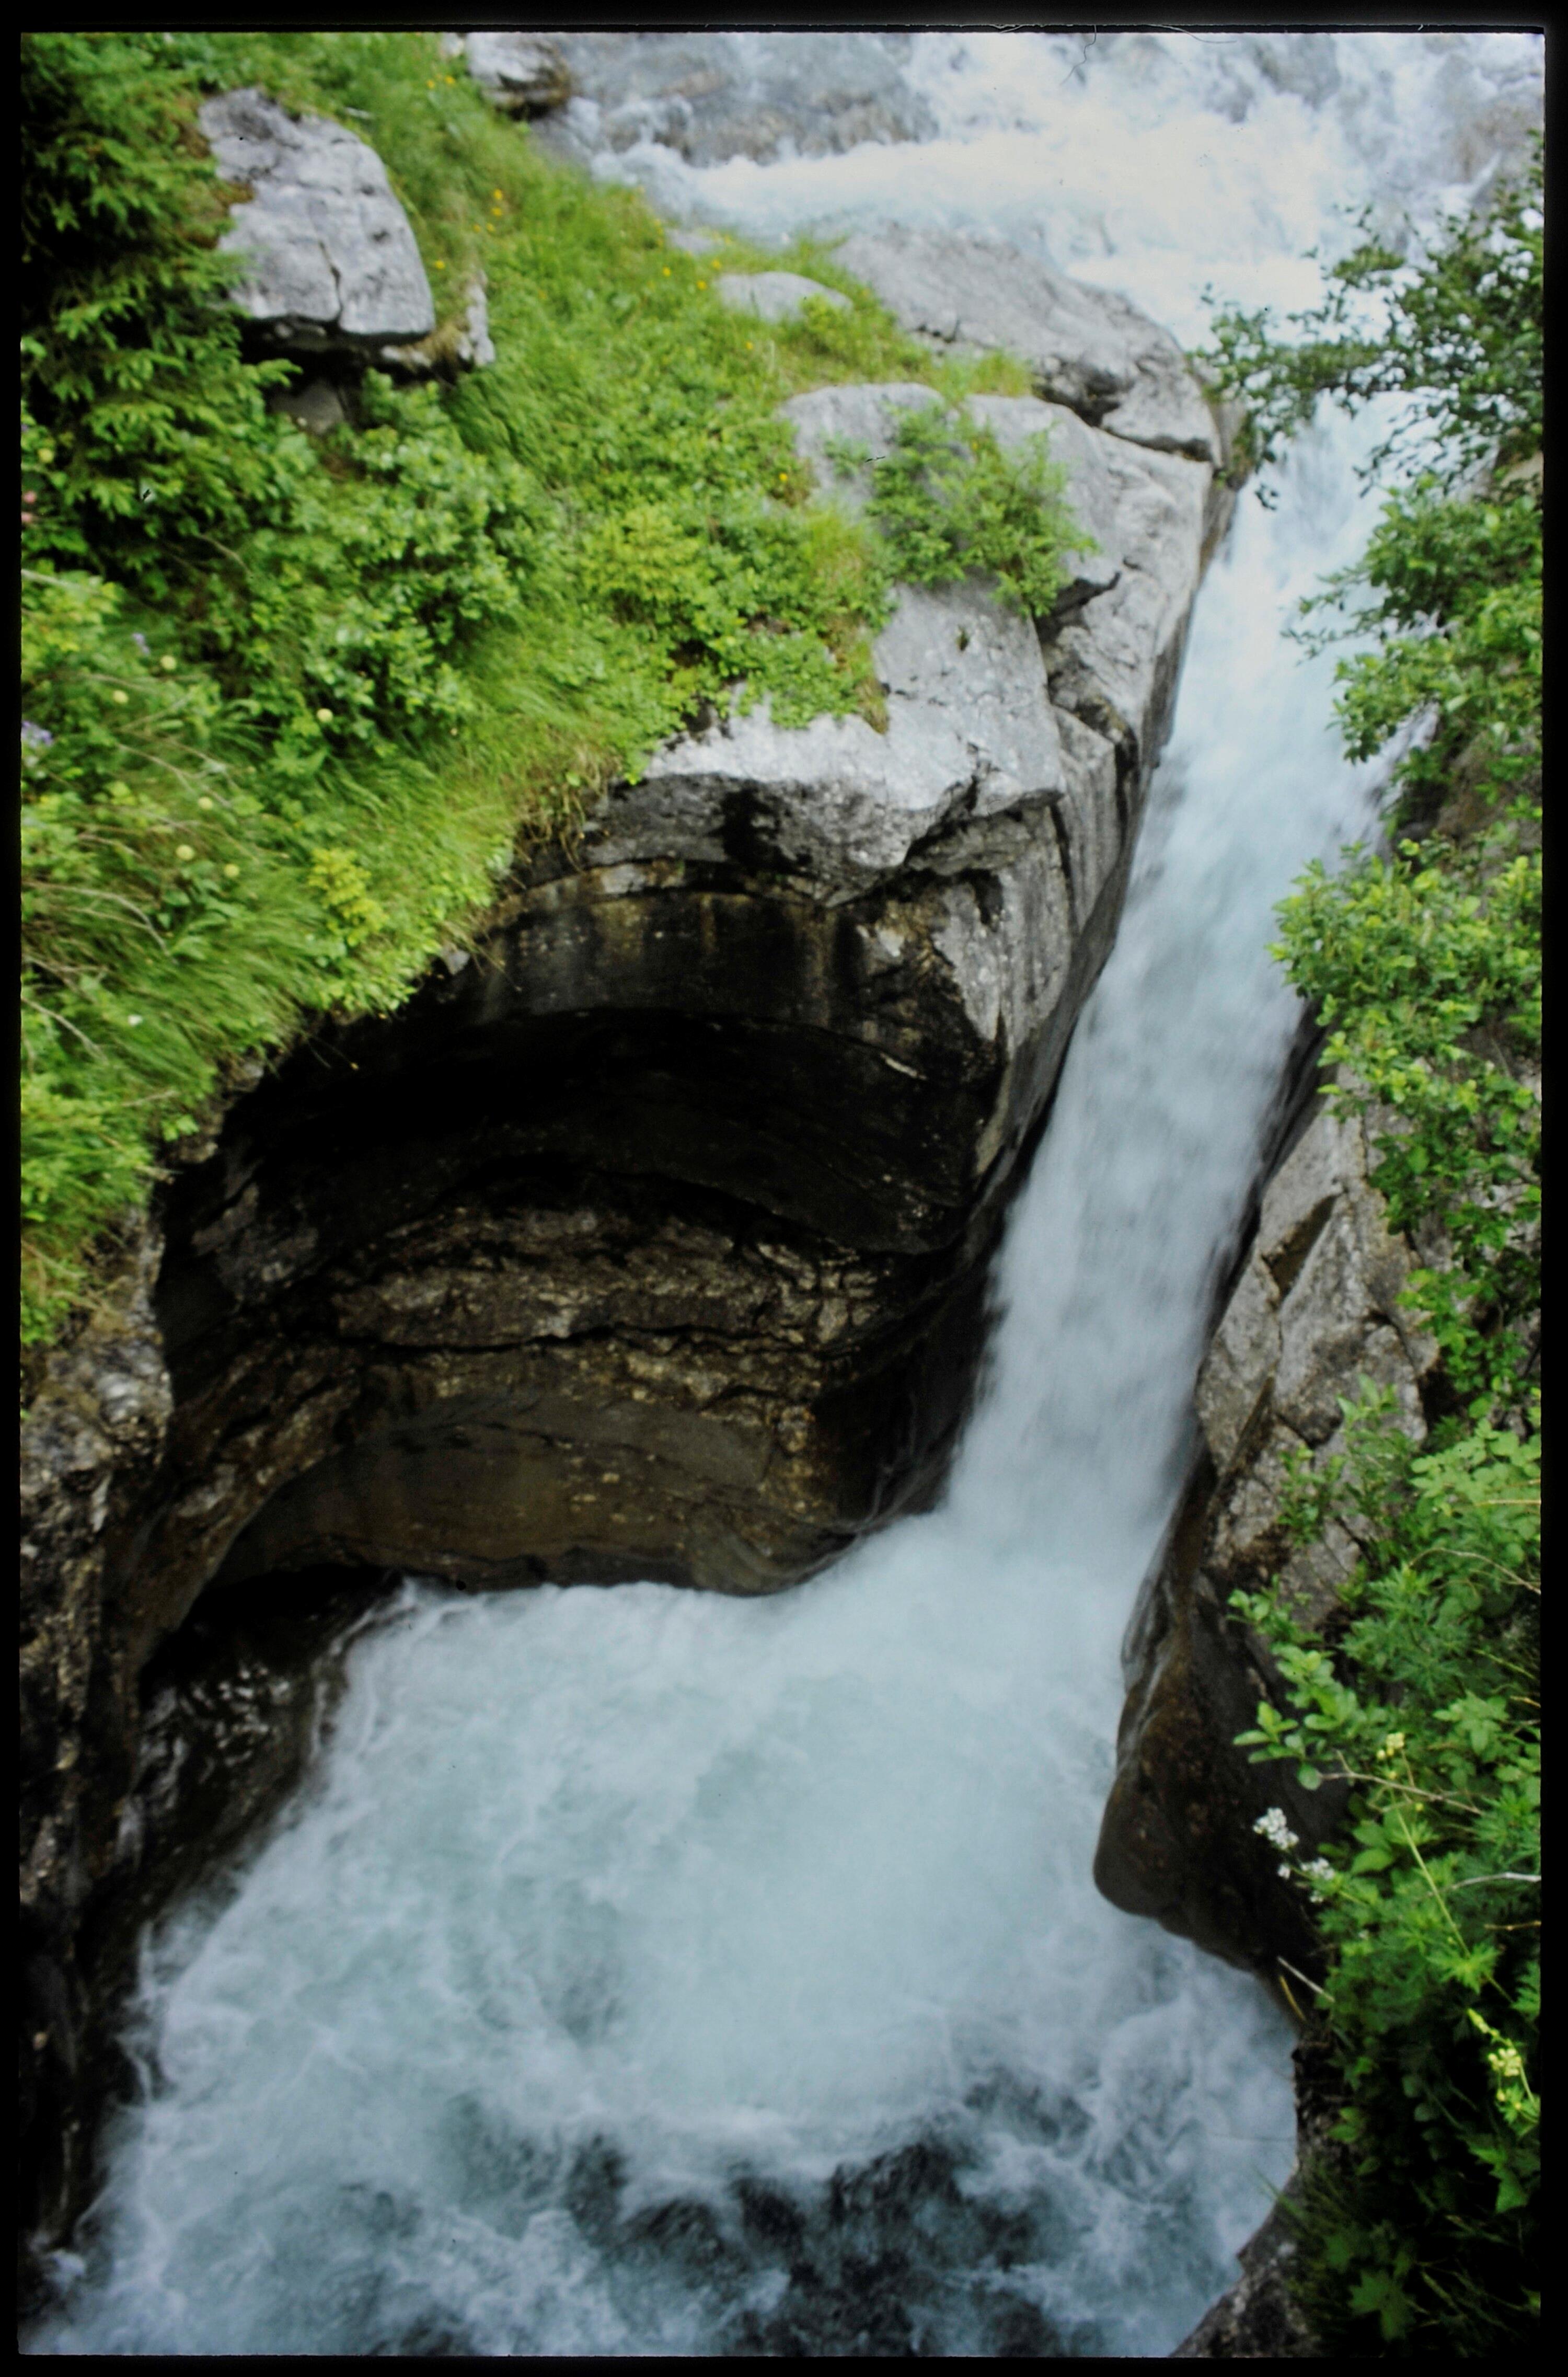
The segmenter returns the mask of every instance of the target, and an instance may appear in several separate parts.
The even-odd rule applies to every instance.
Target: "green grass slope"
[[[247,1060],[286,1043],[314,1014],[393,1007],[440,948],[473,930],[521,838],[559,832],[609,779],[635,775],[659,740],[731,696],[768,697],[780,723],[879,709],[868,656],[895,575],[987,567],[1038,594],[1068,527],[1042,457],[1005,464],[984,436],[958,434],[969,503],[926,432],[890,493],[886,537],[814,497],[775,408],[790,392],[840,379],[921,378],[947,395],[1028,389],[1024,367],[999,356],[969,366],[933,360],[817,247],[766,257],[731,241],[722,264],[795,267],[850,296],[777,329],[719,305],[712,264],[673,249],[641,197],[554,166],[441,54],[433,33],[30,34],[23,51],[23,1344],[42,1347],[82,1306],[171,1142],[201,1128]],[[484,272],[496,364],[417,387],[370,375],[356,424],[314,438],[267,402],[294,366],[247,360],[227,296],[237,268],[214,251],[228,208],[195,121],[203,93],[249,83],[339,119],[375,147],[410,216],[446,329],[461,321],[470,275]],[[911,536],[911,491],[924,483],[941,534]]]

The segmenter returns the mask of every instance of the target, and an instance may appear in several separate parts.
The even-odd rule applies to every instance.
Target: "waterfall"
[[[989,1373],[942,1508],[897,1525],[792,1594],[745,1601],[647,1584],[466,1597],[415,1582],[354,1648],[334,1729],[293,1807],[229,1880],[177,1908],[147,1941],[129,2039],[146,2084],[111,2125],[102,2193],[29,2342],[35,2352],[1163,2354],[1219,2290],[1293,2158],[1288,2029],[1253,1983],[1099,1900],[1089,1869],[1121,1699],[1117,1644],[1172,1496],[1215,1261],[1241,1206],[1296,1008],[1266,953],[1273,906],[1303,865],[1368,830],[1373,779],[1339,758],[1330,716],[1332,659],[1306,660],[1280,636],[1298,597],[1361,546],[1372,520],[1353,472],[1377,425],[1323,420],[1278,475],[1274,510],[1245,496],[1198,603],[1172,736],[1153,785],[1118,941],[1068,1052],[1051,1124],[1008,1224]],[[1317,284],[1302,250],[1346,236],[1336,204],[1454,201],[1481,185],[1538,86],[1539,43],[1521,35],[1078,36],[917,34],[900,66],[939,125],[932,140],[696,169],[653,143],[602,156],[598,170],[645,179],[665,209],[768,235],[890,218],[996,230],[1134,299],[1195,343],[1205,281],[1246,303],[1309,303]]]

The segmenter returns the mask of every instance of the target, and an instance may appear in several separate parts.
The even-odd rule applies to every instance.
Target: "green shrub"
[[[828,458],[846,473],[869,463],[871,486],[867,513],[885,545],[891,575],[909,584],[947,584],[977,572],[993,576],[999,598],[1007,607],[1039,617],[1048,615],[1067,580],[1063,554],[1098,549],[1077,529],[1062,500],[1067,473],[1051,460],[1044,436],[1030,437],[1015,454],[1004,453],[990,427],[974,422],[960,404],[951,401],[901,412],[886,453],[874,458],[849,441],[831,441]]]
[[[1301,1543],[1337,1519],[1363,1554],[1328,1627],[1309,1637],[1277,1589],[1232,1604],[1273,1647],[1284,1690],[1241,1738],[1256,1760],[1291,1759],[1308,1787],[1333,1774],[1353,1786],[1345,1828],[1304,1866],[1279,1810],[1263,1824],[1316,1905],[1327,1965],[1313,2023],[1328,2048],[1337,2105],[1332,2146],[1305,2170],[1295,2286],[1328,2351],[1474,2356],[1533,2340],[1538,2317],[1538,1525],[1540,506],[1526,476],[1497,473],[1539,448],[1541,332],[1540,162],[1477,221],[1452,224],[1408,266],[1371,244],[1332,272],[1325,305],[1293,319],[1300,342],[1277,340],[1265,315],[1221,314],[1210,365],[1223,391],[1252,402],[1251,451],[1266,460],[1325,392],[1348,406],[1393,390],[1412,401],[1371,469],[1420,451],[1420,474],[1390,495],[1367,553],[1302,607],[1331,621],[1301,630],[1309,645],[1353,634],[1365,647],[1337,667],[1341,735],[1353,758],[1396,750],[1388,806],[1406,828],[1385,858],[1352,850],[1337,877],[1314,865],[1281,907],[1277,958],[1328,1030],[1336,1104],[1373,1120],[1375,1184],[1427,1256],[1405,1292],[1442,1349],[1432,1407],[1448,1406],[1419,1453],[1395,1422],[1388,1394],[1345,1405],[1346,1453],[1303,1464],[1285,1516]],[[1384,322],[1354,319],[1354,300],[1371,291],[1387,300]]]
[[[1451,486],[1494,456],[1503,465],[1539,451],[1543,424],[1543,149],[1538,137],[1530,165],[1477,215],[1450,218],[1433,237],[1422,238],[1408,225],[1407,255],[1372,235],[1369,212],[1359,219],[1361,243],[1324,273],[1328,293],[1320,305],[1286,317],[1296,337],[1279,337],[1270,310],[1216,309],[1213,346],[1202,358],[1218,393],[1241,400],[1248,413],[1241,451],[1249,466],[1269,461],[1308,420],[1324,392],[1355,406],[1389,393],[1409,399],[1405,412],[1368,462],[1369,476],[1405,454],[1437,452],[1441,482]]]
[[[1305,2296],[1323,2343],[1332,2348],[1388,2348],[1478,2356],[1529,2334],[1537,2313],[1539,2041],[1538,1439],[1480,1422],[1420,1454],[1394,1423],[1387,1392],[1345,1407],[1348,1451],[1324,1478],[1299,1532],[1308,1541],[1327,1514],[1356,1531],[1364,1554],[1340,1601],[1349,1622],[1332,1652],[1305,1635],[1277,1594],[1234,1596],[1235,1610],[1268,1639],[1286,1684],[1287,1709],[1263,1704],[1256,1729],[1240,1737],[1256,1761],[1290,1760],[1307,1788],[1334,1774],[1354,1786],[1343,1831],[1320,1857],[1303,1865],[1278,1810],[1270,1835],[1312,1896],[1330,1961],[1316,2015],[1335,2048],[1339,2099],[1333,2162],[1307,2191]]]
[[[1540,872],[1538,854],[1502,851],[1488,841],[1432,859],[1408,842],[1389,860],[1368,859],[1336,880],[1315,864],[1280,912],[1283,933],[1276,952],[1330,1032],[1324,1060],[1348,1069],[1348,1082],[1330,1094],[1340,1107],[1382,1109],[1372,1181],[1388,1200],[1390,1223],[1405,1230],[1433,1224],[1446,1244],[1443,1265],[1419,1268],[1408,1291],[1439,1338],[1449,1382],[1484,1417],[1497,1402],[1519,1406],[1535,1360],[1533,1324],[1539,1304],[1539,1207]]]

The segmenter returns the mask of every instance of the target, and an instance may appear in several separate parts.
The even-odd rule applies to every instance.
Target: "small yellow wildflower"
[[[237,864],[228,863],[223,866],[222,873],[228,879],[236,879],[239,876],[241,870]]]
[[[171,655],[165,655],[160,659],[160,665],[164,672],[173,672],[177,666],[177,663],[174,657]]]
[[[317,721],[323,723],[331,723],[334,713],[329,708],[322,707],[316,710],[315,714]]]
[[[176,856],[181,862],[187,862],[194,859],[196,855],[195,848],[187,843],[182,843],[177,846]]]
[[[113,694],[112,699],[115,704],[123,706],[128,703],[129,696],[125,690],[116,689]]]
[[[202,811],[210,811],[214,806],[212,799],[208,796],[203,795],[198,797],[196,805]]]

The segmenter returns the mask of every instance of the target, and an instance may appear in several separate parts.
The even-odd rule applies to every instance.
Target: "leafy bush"
[[[1346,1454],[1306,1463],[1285,1517],[1302,1543],[1336,1519],[1362,1547],[1336,1615],[1313,1638],[1276,1590],[1232,1603],[1273,1648],[1284,1690],[1241,1739],[1257,1761],[1289,1759],[1309,1788],[1330,1774],[1353,1784],[1346,1829],[1306,1866],[1278,1810],[1262,1824],[1316,1905],[1327,1965],[1313,2023],[1328,2049],[1337,2103],[1330,2148],[1306,2168],[1296,2286],[1327,2350],[1479,2355],[1533,2337],[1538,2314],[1538,1782],[1539,833],[1541,522],[1535,455],[1541,424],[1540,161],[1475,221],[1450,224],[1408,265],[1371,242],[1333,271],[1324,305],[1292,318],[1300,341],[1277,340],[1266,315],[1220,314],[1210,365],[1223,391],[1252,402],[1251,451],[1265,460],[1326,394],[1349,406],[1393,390],[1412,400],[1372,460],[1374,472],[1419,453],[1420,471],[1389,496],[1367,553],[1302,607],[1331,620],[1301,631],[1309,645],[1352,633],[1368,647],[1338,664],[1341,735],[1353,758],[1393,749],[1394,849],[1382,858],[1353,850],[1338,877],[1314,865],[1281,907],[1277,957],[1329,1030],[1335,1102],[1374,1121],[1374,1182],[1425,1258],[1405,1291],[1443,1353],[1428,1449],[1412,1447],[1384,1394],[1346,1405]],[[1354,307],[1369,293],[1384,300],[1383,321]]]
[[[1393,1226],[1408,1230],[1433,1224],[1443,1245],[1443,1266],[1418,1269],[1408,1291],[1438,1335],[1450,1384],[1484,1416],[1498,1400],[1518,1406],[1535,1361],[1533,1323],[1539,1306],[1539,1205],[1540,873],[1538,853],[1498,853],[1486,841],[1431,863],[1408,842],[1390,860],[1371,859],[1336,881],[1316,864],[1280,911],[1284,935],[1276,951],[1331,1033],[1324,1059],[1348,1068],[1348,1081],[1330,1093],[1340,1106],[1383,1109],[1372,1181],[1387,1199]]]
[[[42,1343],[88,1285],[93,1236],[146,1191],[164,1140],[194,1131],[238,1061],[283,1042],[315,1009],[387,1006],[482,912],[517,833],[551,832],[612,776],[636,776],[659,741],[713,705],[769,697],[779,723],[880,708],[869,649],[891,600],[885,550],[817,504],[777,405],[801,388],[870,373],[1016,391],[1028,376],[1014,361],[936,364],[822,251],[802,245],[786,257],[852,300],[772,328],[719,305],[710,266],[670,247],[641,197],[554,168],[441,56],[432,33],[30,33],[24,42],[23,387],[26,1343]],[[410,218],[447,332],[463,310],[468,275],[483,270],[498,363],[461,383],[409,388],[366,373],[349,424],[315,438],[270,406],[296,366],[250,359],[229,293],[238,267],[216,250],[227,207],[196,121],[202,92],[248,84],[349,120],[380,152]],[[726,263],[778,263],[733,242]]]
[[[1251,466],[1276,459],[1287,440],[1308,423],[1322,393],[1356,405],[1387,393],[1409,398],[1406,411],[1368,462],[1372,476],[1402,454],[1438,452],[1438,476],[1449,487],[1493,457],[1503,465],[1539,451],[1543,424],[1543,149],[1538,137],[1529,170],[1510,182],[1481,214],[1449,219],[1431,239],[1407,226],[1408,255],[1372,235],[1370,211],[1357,220],[1362,241],[1345,258],[1324,269],[1328,293],[1320,305],[1286,317],[1295,337],[1279,337],[1270,310],[1216,309],[1213,348],[1203,357],[1218,393],[1241,400],[1247,412],[1242,454]]]
[[[1268,1638],[1287,1686],[1288,1710],[1262,1705],[1257,1728],[1240,1737],[1256,1760],[1289,1759],[1308,1788],[1333,1773],[1354,1783],[1343,1836],[1304,1866],[1277,1810],[1270,1835],[1314,1900],[1330,1967],[1318,2012],[1335,2045],[1339,2096],[1335,2160],[1307,2189],[1306,2299],[1327,2347],[1355,2347],[1368,2321],[1386,2347],[1477,2356],[1527,2333],[1537,2311],[1539,2010],[1538,1440],[1483,1423],[1421,1454],[1394,1423],[1387,1392],[1345,1408],[1349,1452],[1322,1479],[1302,1538],[1331,1514],[1360,1536],[1364,1556],[1341,1601],[1349,1622],[1332,1653],[1305,1635],[1277,1595],[1236,1595],[1235,1609]]]
[[[1303,608],[1308,614],[1329,604],[1345,615],[1342,624],[1303,635],[1310,647],[1349,635],[1375,638],[1373,647],[1338,663],[1338,710],[1348,752],[1358,760],[1372,757],[1402,729],[1417,728],[1393,771],[1402,813],[1410,819],[1429,818],[1463,764],[1473,806],[1491,806],[1518,792],[1527,800],[1540,758],[1542,533],[1540,505],[1534,492],[1495,493],[1486,500],[1443,496],[1425,475],[1411,492],[1392,496],[1361,562],[1335,577]],[[1369,588],[1377,600],[1352,603],[1357,587]]]
[[[828,457],[845,474],[869,464],[871,486],[867,513],[886,547],[892,575],[909,583],[936,585],[982,572],[994,577],[998,596],[1007,607],[1037,616],[1047,615],[1067,580],[1063,554],[1098,549],[1078,530],[1062,501],[1067,473],[1051,461],[1044,436],[1029,437],[1016,454],[1004,454],[992,431],[952,401],[902,411],[885,454],[875,457],[849,440],[831,441]]]

